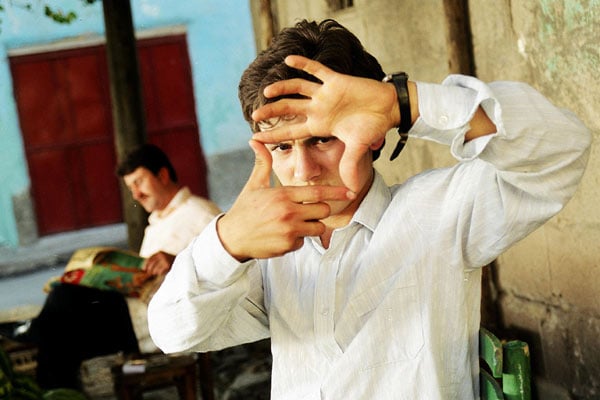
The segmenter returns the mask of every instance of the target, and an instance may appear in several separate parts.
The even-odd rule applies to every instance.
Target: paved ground
[[[36,315],[44,302],[46,295],[42,288],[47,281],[51,278],[59,275],[64,268],[64,264],[56,267],[46,268],[29,273],[21,275],[0,278],[0,322],[17,320],[30,318]]]

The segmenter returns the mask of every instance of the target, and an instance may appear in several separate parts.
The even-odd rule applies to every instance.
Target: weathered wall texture
[[[564,387],[576,398],[600,398],[600,271],[598,247],[600,236],[600,215],[596,206],[600,198],[597,148],[593,148],[587,172],[576,196],[558,216],[500,258],[498,272],[503,293],[502,306],[505,322],[532,332],[542,354],[534,360],[539,373],[550,383]],[[471,1],[471,15],[476,63],[479,77],[485,80],[502,79],[524,80],[540,90],[554,102],[575,112],[597,136],[600,131],[597,108],[600,85],[596,77],[600,68],[600,1],[497,1]]]
[[[597,248],[600,241],[600,194],[599,152],[593,148],[587,173],[576,196],[559,215],[501,257],[497,263],[501,308],[504,325],[521,331],[531,342],[538,397],[545,399],[600,399],[600,265]],[[597,116],[600,62],[600,0],[544,0],[538,1],[476,0],[469,3],[477,76],[484,80],[522,80],[535,87],[557,104],[575,112],[597,136],[600,132],[600,121]],[[386,71],[406,70],[414,80],[441,81],[447,73],[444,12],[442,0],[355,0],[352,8],[334,12],[329,9],[326,0],[293,1],[273,0],[280,26],[289,26],[300,18],[316,19],[334,18],[357,34],[367,49],[379,59]],[[400,181],[421,170],[453,163],[445,148],[412,140],[400,157],[392,163],[384,160],[390,146],[376,165],[388,182]],[[396,143],[392,135],[387,143]]]

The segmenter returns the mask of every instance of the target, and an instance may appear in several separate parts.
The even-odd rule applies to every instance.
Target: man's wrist
[[[390,104],[389,108],[388,121],[389,121],[388,125],[388,129],[393,129],[398,127],[400,123],[400,110],[395,88],[394,89],[393,85],[386,84],[385,89],[388,94],[386,96],[388,105]]]
[[[227,235],[227,219],[226,221],[227,214],[223,214],[217,219],[216,224],[216,231],[217,237],[221,243],[224,249],[231,257],[235,258],[238,262],[242,263],[252,258],[243,255],[233,248],[228,244]],[[239,243],[239,241],[232,240],[231,242],[235,243]]]

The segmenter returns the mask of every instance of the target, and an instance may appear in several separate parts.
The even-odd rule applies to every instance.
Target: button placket
[[[339,255],[330,248],[322,258],[319,267],[316,289],[315,309],[314,316],[315,336],[321,351],[331,360],[341,355],[341,351],[334,337],[334,329],[333,312],[335,297],[335,279],[339,265]]]
[[[336,290],[336,280],[343,252],[350,237],[359,229],[359,224],[353,223],[352,225],[334,232],[330,242],[330,246],[323,255],[320,262],[315,293],[314,316],[315,335],[318,345],[323,353],[332,361],[340,357],[343,353],[341,348],[335,338],[334,325]]]

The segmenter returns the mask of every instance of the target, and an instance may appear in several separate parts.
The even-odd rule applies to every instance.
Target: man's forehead
[[[130,173],[123,176],[123,178],[126,183],[128,182],[132,182],[140,177],[142,177],[150,173],[150,171],[146,168],[142,166],[140,166]]]

